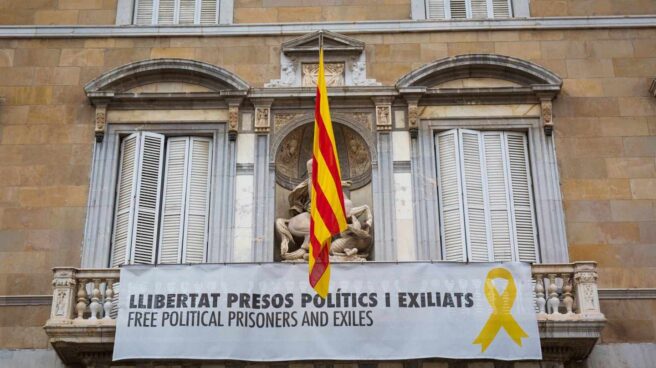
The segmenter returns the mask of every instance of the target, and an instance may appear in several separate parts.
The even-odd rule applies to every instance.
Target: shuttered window
[[[443,259],[450,261],[536,261],[537,245],[527,141],[525,134],[516,132],[477,131],[458,129],[437,134],[435,142],[438,167],[438,191],[440,206],[440,227],[443,249]]]
[[[159,134],[143,132],[130,135],[122,140],[117,190],[112,249],[112,266],[136,263],[199,263],[204,261],[207,241],[209,190],[211,174],[212,140],[204,137],[175,137],[167,138]]]
[[[135,4],[134,19],[134,23],[140,25],[171,25],[178,24],[183,25],[204,24],[209,25],[218,23],[218,15],[219,11],[218,0],[136,0]]]
[[[496,18],[507,18],[512,17],[512,9],[510,0],[425,0],[426,11],[427,19],[473,19]]]

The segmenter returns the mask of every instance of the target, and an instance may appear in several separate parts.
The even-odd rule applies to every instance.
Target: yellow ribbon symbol
[[[521,338],[529,337],[513,317],[511,311],[514,302],[516,298],[516,286],[511,273],[506,268],[495,268],[490,270],[485,281],[484,292],[489,303],[493,309],[492,313],[485,325],[478,336],[473,342],[473,344],[481,344],[482,352],[484,352],[493,341],[501,328],[503,327],[511,338],[517,345],[522,346]],[[507,280],[507,285],[502,294],[499,294],[492,281],[495,279],[503,279]]]

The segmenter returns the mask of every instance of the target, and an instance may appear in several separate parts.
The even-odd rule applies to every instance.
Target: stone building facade
[[[576,291],[576,317],[540,316],[545,362],[461,362],[437,360],[377,363],[391,366],[470,367],[649,367],[656,366],[656,91],[656,2],[649,0],[508,0],[509,13],[477,17],[471,1],[464,2],[463,19],[456,15],[457,1],[377,0],[215,0],[204,25],[204,10],[197,10],[185,25],[180,11],[172,13],[171,24],[163,24],[156,15],[137,26],[138,0],[0,0],[0,366],[18,367],[104,366],[113,343],[113,324],[88,322],[88,307],[97,288],[106,301],[106,283],[118,281],[114,263],[115,202],[122,140],[140,130],[171,136],[196,134],[211,139],[211,176],[206,245],[200,257],[204,262],[281,261],[275,218],[286,216],[288,194],[302,178],[306,131],[312,119],[314,69],[319,31],[325,35],[327,62],[332,63],[331,108],[354,187],[349,196],[374,211],[373,247],[367,261],[444,260],[449,255],[441,224],[442,189],[435,146],[445,132],[514,132],[523,137],[529,177],[536,280],[540,280],[542,297],[568,298],[563,282],[592,293],[590,304]],[[75,321],[80,300],[82,321]],[[334,362],[315,362],[319,365],[342,365]]]

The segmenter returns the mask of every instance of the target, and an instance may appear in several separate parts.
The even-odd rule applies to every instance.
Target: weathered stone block
[[[607,158],[606,160],[607,170],[609,178],[647,178],[656,176],[656,164],[653,158],[641,157],[636,158],[634,157],[629,157],[625,158]]]
[[[635,199],[656,199],[656,179],[631,179],[630,182],[632,197]]]

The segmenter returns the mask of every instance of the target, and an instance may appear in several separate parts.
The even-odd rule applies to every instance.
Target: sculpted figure
[[[311,180],[312,160],[308,160],[307,164],[308,178],[294,188],[288,197],[290,218],[286,219],[280,218],[276,220],[276,230],[281,238],[280,251],[282,259],[286,261],[295,261],[306,260],[309,255],[310,216]],[[351,200],[344,196],[344,203],[348,226],[347,230],[334,239],[331,245],[330,253],[332,259],[348,261],[361,261],[367,258],[372,239],[370,232],[372,225],[372,213],[367,205],[353,207]],[[303,238],[303,242],[299,246],[294,238]],[[342,182],[343,187],[348,187],[351,182]],[[360,222],[360,217],[364,217],[364,222]]]

